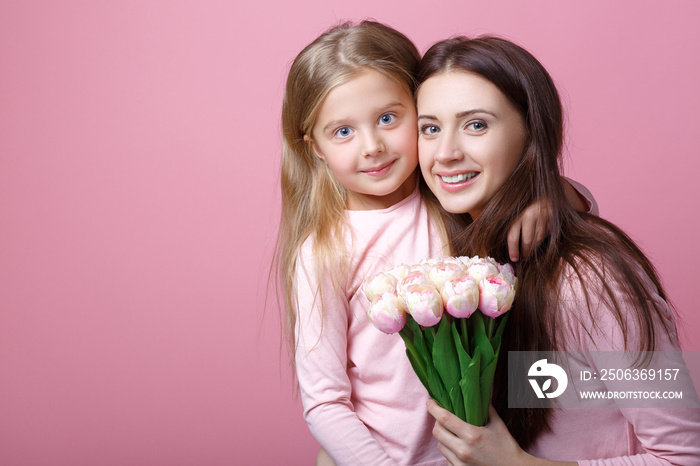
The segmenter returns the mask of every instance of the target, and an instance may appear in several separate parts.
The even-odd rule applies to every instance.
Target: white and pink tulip
[[[367,312],[369,320],[376,328],[385,333],[390,334],[397,333],[404,327],[406,320],[406,314],[403,302],[392,292],[386,292],[377,297],[371,304]]]
[[[489,317],[496,318],[509,310],[512,306],[515,295],[515,289],[507,280],[500,276],[493,276],[485,278],[479,282],[479,308],[484,315]]]
[[[447,280],[444,285],[442,292],[442,296],[446,311],[455,318],[467,318],[479,307],[479,287],[477,282],[469,275],[462,275],[451,280]]]
[[[433,326],[440,322],[443,312],[443,304],[441,296],[435,287],[431,285],[416,284],[409,285],[404,289],[399,292],[399,297],[403,300],[407,310],[418,324],[425,327]]]

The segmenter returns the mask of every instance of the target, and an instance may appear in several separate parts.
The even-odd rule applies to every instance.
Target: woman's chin
[[[446,211],[452,214],[463,214],[467,213],[471,214],[475,210],[475,206],[471,203],[460,199],[456,199],[449,194],[445,196],[437,196],[438,200],[444,209]]]

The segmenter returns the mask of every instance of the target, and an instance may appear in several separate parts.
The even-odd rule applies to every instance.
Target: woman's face
[[[468,213],[475,219],[496,192],[501,188],[516,167],[524,151],[527,135],[522,115],[495,85],[477,74],[459,71],[451,71],[432,76],[423,83],[417,95],[419,138],[419,162],[425,180],[444,208],[450,213]]]

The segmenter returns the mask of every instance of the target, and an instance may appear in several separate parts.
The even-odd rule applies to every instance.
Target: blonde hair
[[[328,30],[301,51],[292,64],[286,83],[282,112],[282,128],[283,136],[281,178],[282,211],[273,270],[280,293],[283,297],[283,331],[293,363],[296,346],[295,335],[297,298],[294,292],[295,273],[301,247],[308,238],[313,238],[314,270],[316,277],[329,277],[333,284],[333,292],[340,292],[348,260],[344,237],[346,222],[345,215],[347,190],[336,179],[322,160],[314,154],[311,141],[313,128],[321,105],[331,89],[349,81],[365,70],[372,69],[391,78],[412,96],[415,90],[414,74],[421,58],[414,44],[403,34],[381,23],[366,20],[356,25],[344,23]],[[322,304],[323,300],[320,284],[314,295]]]

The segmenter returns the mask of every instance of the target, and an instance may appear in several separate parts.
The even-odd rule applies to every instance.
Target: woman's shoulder
[[[562,258],[556,285],[559,297],[569,300],[577,301],[591,294],[596,295],[601,293],[607,286],[616,289],[622,286],[620,278],[614,267],[602,254],[586,251],[567,258]]]
[[[605,350],[633,348],[645,342],[649,323],[655,329],[664,330],[671,339],[675,339],[675,326],[673,316],[670,308],[652,279],[644,270],[642,264],[630,262],[621,267],[617,266],[602,254],[585,253],[563,264],[557,285],[557,314],[566,333],[565,341],[589,349]]]

